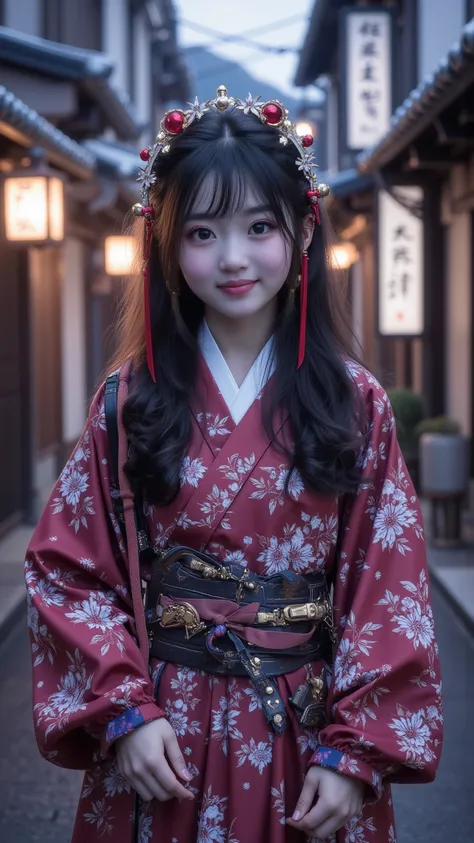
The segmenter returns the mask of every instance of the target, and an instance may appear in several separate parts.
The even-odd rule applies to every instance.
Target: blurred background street
[[[326,206],[335,236],[327,254],[329,265],[344,270],[355,350],[388,391],[395,411],[400,446],[423,503],[429,535],[429,562],[443,666],[446,707],[446,742],[439,776],[432,786],[395,788],[399,843],[469,843],[474,840],[474,793],[471,767],[474,749],[474,461],[474,0],[259,0],[80,0],[0,0],[0,479],[0,843],[68,843],[81,775],[50,766],[38,756],[32,732],[30,662],[25,625],[25,593],[22,566],[26,545],[53,485],[81,431],[91,398],[114,349],[113,321],[136,247],[123,222],[139,198],[138,169],[154,141],[164,113],[213,96],[222,83],[231,95],[283,101],[300,135],[311,134],[321,182],[331,186]]]

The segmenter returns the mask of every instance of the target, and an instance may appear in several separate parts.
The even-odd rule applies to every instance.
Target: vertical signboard
[[[421,336],[424,331],[424,293],[423,222],[410,208],[421,208],[423,200],[423,189],[418,186],[395,187],[400,203],[388,192],[380,191],[378,195],[378,313],[379,333],[384,336],[408,337]]]
[[[343,109],[342,145],[349,151],[359,151],[371,146],[377,142],[388,129],[392,112],[393,20],[391,12],[386,9],[378,9],[364,7],[359,9],[342,9],[341,14],[341,57],[342,61],[341,74],[341,94]]]

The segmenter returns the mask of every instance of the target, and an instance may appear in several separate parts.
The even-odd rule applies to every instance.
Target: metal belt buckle
[[[319,603],[294,604],[279,608],[269,612],[258,612],[256,617],[257,623],[264,624],[270,624],[276,626],[285,626],[289,624],[304,621],[313,621],[322,620],[326,615],[328,611],[327,602]]]
[[[279,608],[274,610],[266,612],[257,612],[256,619],[257,623],[262,624],[270,624],[276,626],[286,626],[287,622],[282,613],[282,610]]]
[[[312,602],[301,605],[290,605],[283,608],[283,616],[288,623],[296,622],[306,620],[320,620],[324,618],[327,612],[327,607],[326,603],[316,603]]]
[[[189,603],[184,602],[179,604],[170,604],[163,608],[162,614],[159,622],[161,626],[169,628],[185,628],[186,638],[188,639],[202,631],[206,631],[206,624],[202,622],[196,609]]]

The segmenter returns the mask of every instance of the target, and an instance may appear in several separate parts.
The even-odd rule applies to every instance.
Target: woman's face
[[[203,301],[206,311],[210,310],[231,319],[242,319],[270,307],[276,307],[276,296],[287,278],[291,261],[291,247],[267,208],[248,190],[241,210],[231,216],[216,218],[206,217],[205,210],[209,205],[211,183],[208,181],[184,225],[180,249],[180,267],[187,284],[196,296]]]

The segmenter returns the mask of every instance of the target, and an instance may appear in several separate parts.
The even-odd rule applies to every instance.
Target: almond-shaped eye
[[[203,227],[198,227],[188,232],[187,237],[201,242],[205,242],[216,237],[210,229]]]
[[[256,235],[261,235],[266,234],[270,231],[275,229],[275,224],[265,221],[260,221],[254,223],[250,228],[250,232]]]

